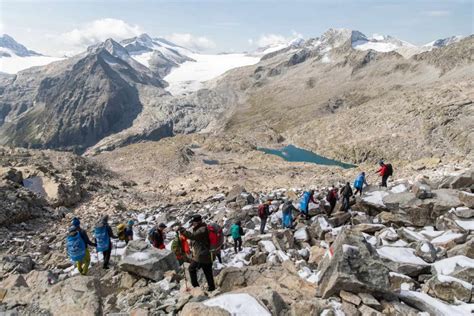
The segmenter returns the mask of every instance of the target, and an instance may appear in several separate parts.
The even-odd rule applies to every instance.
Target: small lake
[[[275,155],[280,157],[287,161],[294,162],[305,162],[314,163],[319,165],[338,166],[345,168],[352,168],[357,166],[350,164],[327,158],[316,154],[310,151],[299,148],[292,145],[285,146],[281,149],[257,148],[258,150],[263,152],[269,154]]]

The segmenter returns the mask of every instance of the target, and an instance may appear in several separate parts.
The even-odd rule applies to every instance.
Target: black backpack
[[[392,176],[393,174],[393,168],[391,164],[388,164],[386,165],[387,169],[387,174],[388,176]]]

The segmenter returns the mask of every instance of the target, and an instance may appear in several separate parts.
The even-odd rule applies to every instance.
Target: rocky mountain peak
[[[0,48],[4,48],[8,50],[12,53],[16,55],[21,57],[30,56],[41,56],[41,54],[31,50],[29,50],[23,45],[19,43],[13,38],[6,34],[2,34],[4,35],[0,37]]]

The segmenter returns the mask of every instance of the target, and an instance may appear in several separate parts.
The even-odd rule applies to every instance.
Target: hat
[[[104,225],[107,224],[109,217],[110,216],[107,215],[103,216],[103,217],[101,221]]]
[[[77,226],[73,225],[71,225],[68,230],[69,233],[77,231]]]
[[[72,219],[72,225],[76,227],[79,227],[80,226],[80,222],[79,218],[75,217]]]
[[[129,226],[133,226],[134,225],[134,221],[133,220],[129,220],[128,223]]]
[[[166,228],[167,226],[163,223],[161,223],[157,226],[160,228]]]
[[[198,222],[202,221],[202,219],[201,215],[197,214],[193,215],[191,218],[191,222]]]

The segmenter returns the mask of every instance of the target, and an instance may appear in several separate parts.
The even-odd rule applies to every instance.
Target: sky
[[[437,39],[455,35],[469,35],[474,33],[474,0],[445,0],[441,1],[415,0],[362,0],[358,1],[338,0],[295,0],[291,1],[263,0],[244,1],[238,0],[189,0],[185,1],[155,0],[112,1],[108,0],[0,0],[0,34],[8,34],[30,49],[53,56],[71,55],[82,51],[88,46],[111,37],[118,40],[145,33],[155,37],[164,37],[178,44],[198,51],[213,52],[249,51],[258,47],[291,40],[296,37],[310,38],[319,36],[330,28],[346,28],[358,30],[369,36],[373,34],[391,35],[416,45],[422,45]]]

